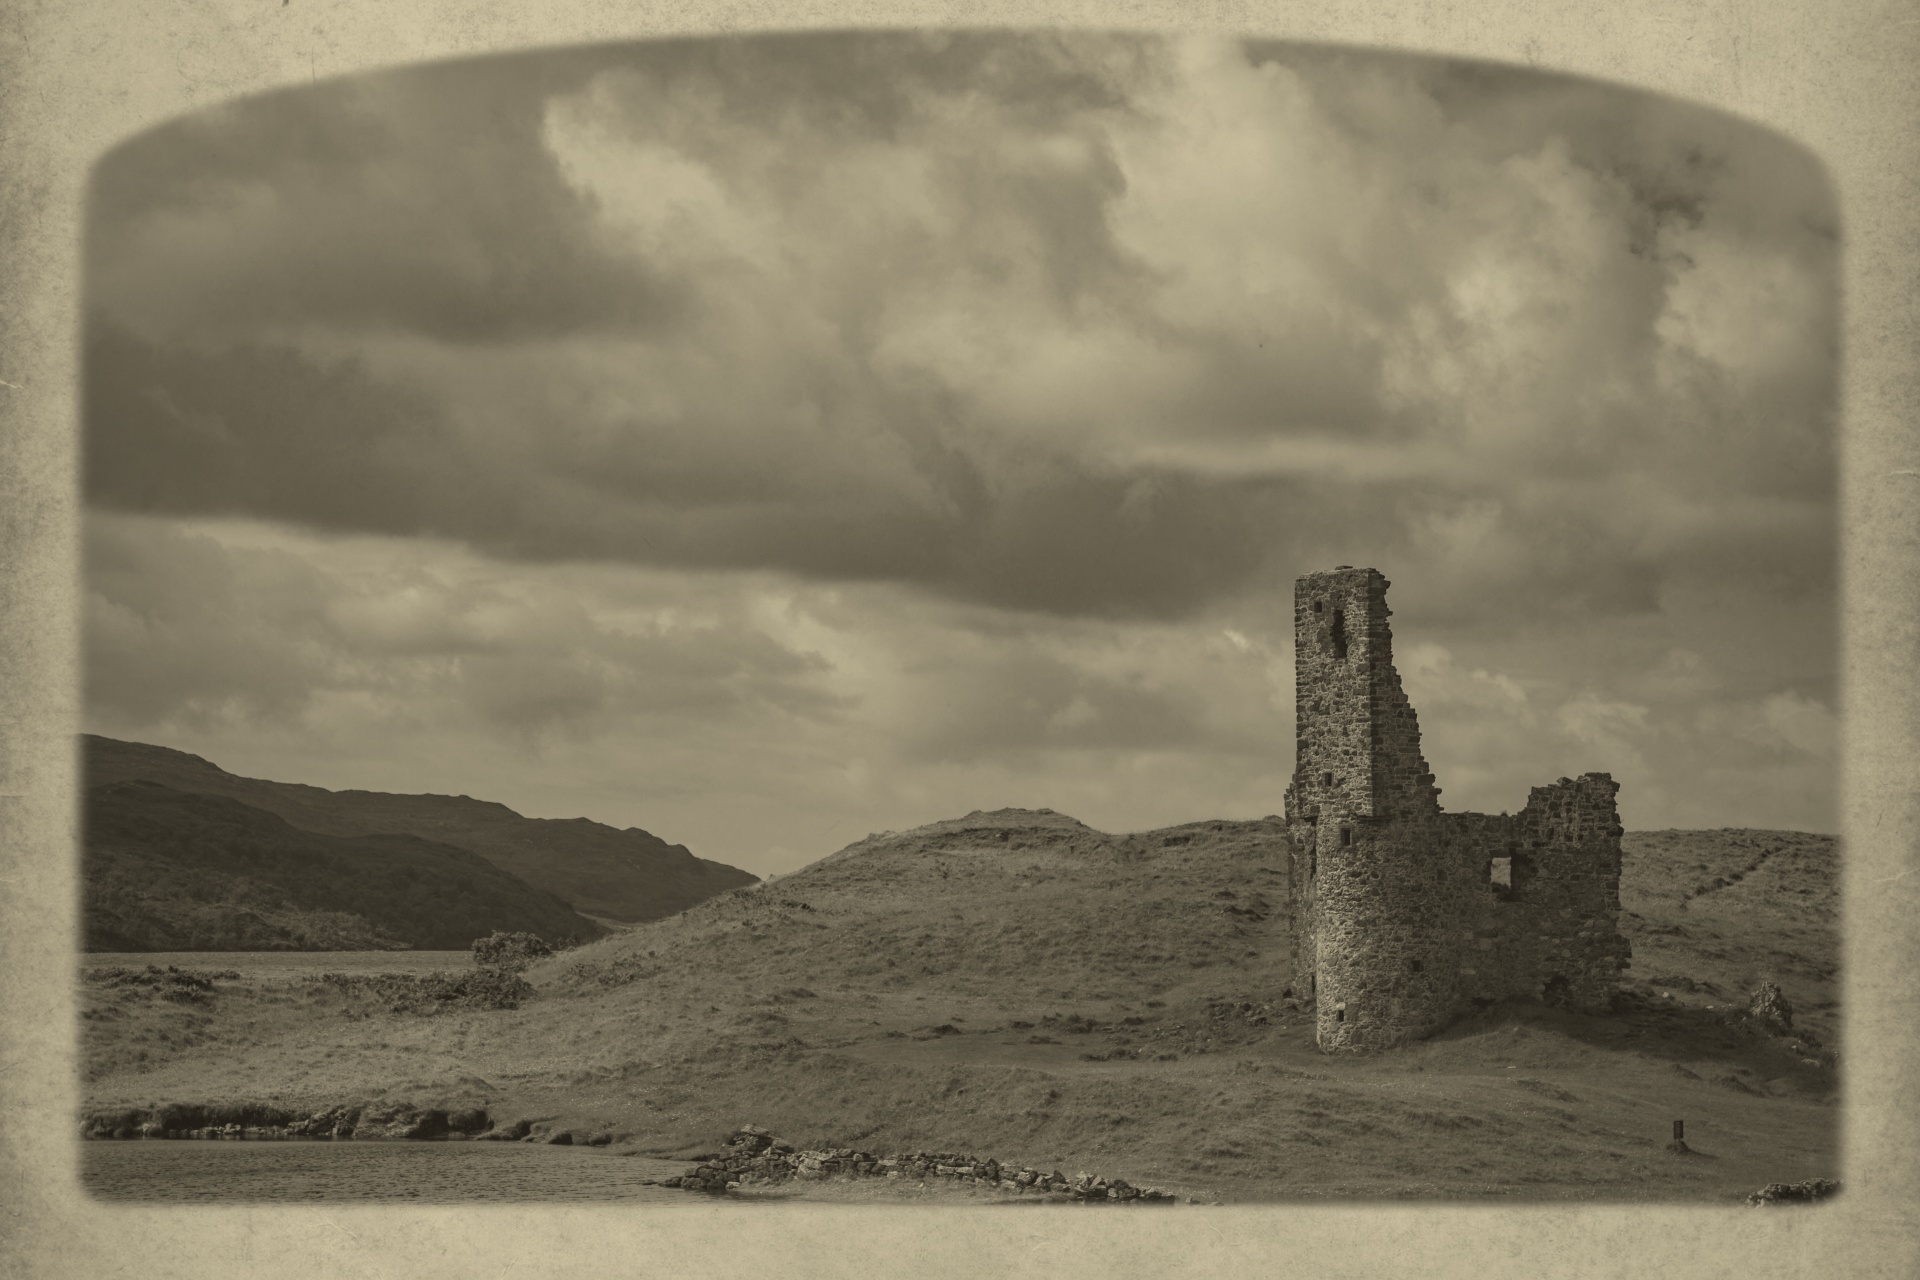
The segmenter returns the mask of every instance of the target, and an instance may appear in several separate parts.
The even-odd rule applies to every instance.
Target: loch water
[[[83,970],[167,968],[171,966],[198,972],[234,971],[251,980],[281,980],[311,978],[327,972],[420,974],[468,971],[475,966],[471,951],[433,951],[393,950],[383,951],[169,952],[81,952],[80,960]]]
[[[605,1202],[689,1203],[689,1193],[643,1184],[685,1172],[688,1162],[616,1155],[600,1149],[498,1142],[125,1140],[80,1142],[80,1172],[82,1187],[97,1200],[128,1203],[372,1202],[376,1203]]]

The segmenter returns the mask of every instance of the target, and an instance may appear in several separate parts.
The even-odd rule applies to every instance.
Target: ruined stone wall
[[[1285,799],[1291,849],[1290,910],[1298,994],[1316,999],[1318,1044],[1328,1050],[1385,1047],[1444,1027],[1469,1000],[1533,997],[1582,1007],[1603,1003],[1628,952],[1617,930],[1620,833],[1611,778],[1597,773],[1535,789],[1526,809],[1516,815],[1444,814],[1421,748],[1417,718],[1393,666],[1385,577],[1370,569],[1343,568],[1300,578],[1295,587],[1296,768]],[[1489,881],[1493,857],[1511,858],[1517,885],[1512,893],[1497,892]]]
[[[1629,956],[1629,945],[1618,930],[1621,829],[1616,809],[1617,784],[1605,773],[1593,773],[1534,788],[1522,813],[1498,820],[1505,825],[1504,837],[1481,836],[1467,848],[1478,858],[1513,858],[1510,892],[1486,891],[1466,965],[1463,988],[1469,997],[1480,999],[1531,998],[1578,1008],[1603,1008]]]

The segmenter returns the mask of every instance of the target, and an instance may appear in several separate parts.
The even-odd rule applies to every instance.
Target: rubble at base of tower
[[[1529,997],[1573,1008],[1604,1007],[1630,955],[1618,927],[1621,830],[1615,800],[1618,787],[1606,773],[1590,773],[1534,788],[1525,806],[1515,814],[1445,813],[1421,750],[1418,723],[1393,665],[1385,578],[1375,570],[1342,568],[1301,578],[1295,589],[1297,764],[1287,797],[1296,983],[1316,998],[1317,1042],[1326,1051],[1382,1048],[1437,1031],[1476,1002]]]

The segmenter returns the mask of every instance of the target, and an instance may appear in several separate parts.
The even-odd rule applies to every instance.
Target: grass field
[[[528,971],[539,995],[515,1010],[401,1016],[347,1002],[295,971],[280,976],[208,955],[193,967],[244,972],[213,983],[203,1005],[136,996],[88,1022],[89,1102],[100,1107],[246,1098],[301,1106],[379,1099],[485,1107],[496,1117],[612,1132],[617,1148],[675,1157],[706,1150],[737,1123],[760,1123],[801,1144],[965,1151],[1072,1173],[1084,1169],[1211,1199],[1354,1197],[1734,1200],[1768,1182],[1837,1176],[1833,1025],[1835,853],[1831,839],[1761,831],[1630,835],[1622,904],[1637,956],[1620,1011],[1601,1018],[1527,1005],[1497,1007],[1428,1041],[1374,1057],[1328,1057],[1314,1049],[1309,1017],[1278,998],[1289,984],[1282,838],[1277,822],[1196,824],[1171,831],[1109,837],[1056,814],[1006,811],[868,839],[802,871],[559,955]],[[1814,1039],[1758,1035],[1726,1012],[1761,975],[1781,982]],[[1672,1119],[1686,1120],[1690,1155],[1666,1151]]]

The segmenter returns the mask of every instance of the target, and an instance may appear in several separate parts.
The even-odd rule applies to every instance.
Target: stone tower
[[[1345,566],[1299,579],[1295,585],[1296,767],[1287,795],[1296,986],[1316,998],[1318,1043],[1324,1050],[1376,1049],[1431,1033],[1453,1019],[1467,1002],[1527,996],[1581,1007],[1604,1004],[1628,952],[1617,930],[1620,831],[1614,806],[1615,783],[1602,773],[1538,788],[1519,815],[1445,814],[1422,752],[1417,718],[1394,669],[1384,575]]]

